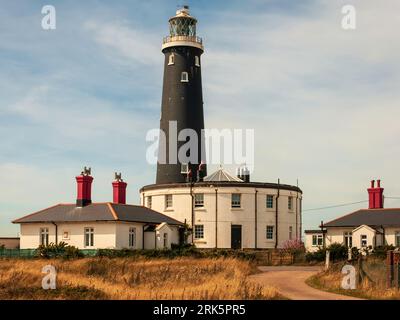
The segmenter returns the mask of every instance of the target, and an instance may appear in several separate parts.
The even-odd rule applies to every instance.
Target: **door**
[[[242,247],[242,226],[240,225],[231,225],[231,248],[234,249],[241,249]]]

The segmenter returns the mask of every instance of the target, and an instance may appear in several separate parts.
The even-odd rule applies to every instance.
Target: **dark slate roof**
[[[320,230],[305,230],[304,233],[307,234],[321,234],[325,232],[323,231],[319,229]]]
[[[391,209],[362,209],[336,219],[324,224],[325,227],[357,227],[361,225],[367,225],[371,227],[381,227],[400,226],[400,208],[395,208]]]
[[[78,207],[74,204],[59,204],[37,212],[13,221],[13,223],[28,223],[51,222],[79,222],[102,221],[119,221],[132,222],[153,223],[157,224],[165,222],[172,225],[183,225],[180,221],[174,219],[148,208],[142,206],[107,203],[94,203],[83,207]]]

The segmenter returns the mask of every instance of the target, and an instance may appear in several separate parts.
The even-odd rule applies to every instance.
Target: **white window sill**
[[[194,243],[201,244],[207,244],[207,242],[202,239],[196,239],[195,238]]]
[[[205,207],[195,207],[194,210],[197,211],[206,211]]]
[[[243,208],[239,208],[238,206],[238,208],[234,207],[230,209],[232,210],[230,211],[243,211],[244,209]]]
[[[172,208],[168,208],[164,209],[164,212],[172,212],[175,210]]]

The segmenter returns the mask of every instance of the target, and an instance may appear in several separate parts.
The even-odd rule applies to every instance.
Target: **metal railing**
[[[163,44],[169,43],[172,42],[180,41],[193,42],[198,43],[202,45],[203,42],[201,37],[195,36],[188,36],[183,35],[179,36],[168,36],[163,38]]]

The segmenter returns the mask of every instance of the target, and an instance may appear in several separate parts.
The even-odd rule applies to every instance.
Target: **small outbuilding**
[[[120,249],[124,248],[135,249],[157,249],[170,248],[172,244],[180,244],[180,230],[184,224],[168,216],[146,207],[126,204],[126,183],[119,177],[113,183],[113,202],[91,203],[91,186],[93,178],[90,174],[90,170],[85,170],[80,176],[76,177],[78,193],[76,204],[58,204],[18,219],[12,222],[20,225],[20,249],[33,249],[41,245],[63,242],[81,249]]]

